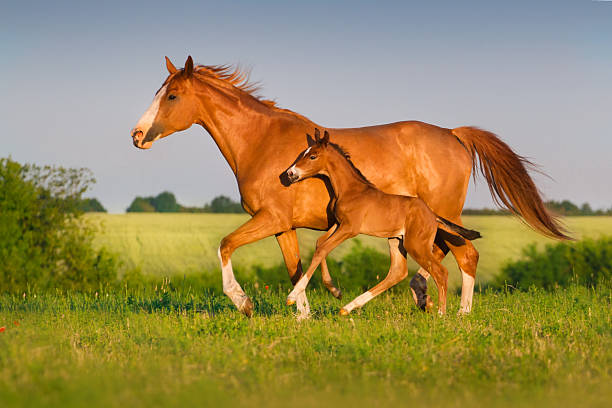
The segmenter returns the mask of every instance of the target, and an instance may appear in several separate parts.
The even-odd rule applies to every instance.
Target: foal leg
[[[392,238],[388,240],[391,260],[391,266],[387,276],[380,282],[371,289],[359,296],[343,307],[340,311],[340,315],[347,315],[356,308],[361,308],[368,302],[375,297],[403,280],[408,276],[406,256],[401,251],[401,240],[397,238]]]
[[[430,249],[432,244],[427,242],[427,240],[408,240],[404,237],[404,246],[406,250],[420,266],[428,272],[433,278],[438,289],[438,311],[440,315],[445,314],[446,310],[447,283],[448,277],[448,270],[442,265],[438,259],[440,255],[436,256],[434,252]]]
[[[424,311],[431,309],[433,307],[433,303],[429,295],[427,295],[427,280],[430,275],[425,269],[421,267],[416,275],[414,275],[410,282],[410,286],[413,298],[414,301],[418,308]],[[433,253],[436,259],[441,262],[448,252],[449,248],[446,243],[437,232],[434,241]]]
[[[267,212],[261,211],[255,214],[252,218],[222,240],[218,251],[218,255],[221,263],[223,280],[223,291],[232,301],[237,308],[248,317],[252,316],[253,304],[234,277],[231,261],[231,254],[239,247],[259,240],[277,233],[283,230],[277,217]]]
[[[296,231],[292,229],[276,235],[276,238],[282,253],[292,284],[295,285],[301,277],[303,273],[302,265],[299,254],[299,249]],[[308,318],[310,311],[310,307],[305,292],[303,292],[296,300],[296,305],[299,313],[298,315],[298,319]]]
[[[328,254],[332,250],[344,241],[356,235],[347,227],[340,226],[334,230],[327,240],[317,247],[314,254],[310,265],[305,275],[304,274],[287,298],[287,305],[291,305],[295,303],[296,298],[299,293],[305,291],[309,281],[317,267]]]
[[[334,285],[333,281],[328,268],[325,257],[323,258],[320,265],[321,266],[322,280],[324,285],[332,295],[338,299],[342,299],[342,294],[341,290]],[[317,249],[335,230],[337,225],[335,224],[324,234],[317,239],[316,245]]]

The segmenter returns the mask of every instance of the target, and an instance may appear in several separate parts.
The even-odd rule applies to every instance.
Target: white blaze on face
[[[166,93],[166,85],[164,85],[158,92],[155,96],[153,102],[147,110],[142,116],[137,123],[136,128],[140,129],[146,137],[148,132],[153,125],[157,116],[162,98],[164,98]]]

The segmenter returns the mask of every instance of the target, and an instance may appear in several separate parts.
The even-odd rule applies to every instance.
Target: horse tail
[[[526,223],[537,231],[549,237],[562,240],[572,240],[565,228],[556,216],[552,215],[545,206],[540,193],[529,174],[527,169],[534,169],[535,165],[524,157],[517,155],[509,146],[493,133],[474,127],[460,127],[451,130],[472,156],[474,177],[478,167],[486,180],[492,196],[496,204],[508,210],[522,218]],[[475,160],[477,155],[480,160]]]
[[[440,223],[448,227],[452,231],[458,234],[462,237],[471,241],[482,237],[479,231],[471,230],[467,229],[448,220],[440,216],[436,216],[436,220]]]

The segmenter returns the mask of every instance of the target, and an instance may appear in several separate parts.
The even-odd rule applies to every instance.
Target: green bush
[[[496,281],[497,286],[511,285],[518,288],[525,289],[534,286],[550,289],[567,286],[572,283],[590,286],[594,286],[603,281],[609,281],[612,277],[612,237],[606,237],[596,240],[588,239],[574,243],[559,243],[555,245],[547,245],[543,251],[538,251],[535,245],[531,245],[524,249],[522,259],[505,265]]]
[[[94,180],[87,169],[67,169],[59,167],[40,167],[32,165],[22,165],[8,158],[1,158],[0,166],[0,292],[21,292],[31,289],[61,288],[79,290],[89,290],[116,280],[116,258],[104,249],[95,250],[92,244],[95,231],[81,216],[81,196]]]
[[[104,207],[99,201],[98,199],[94,198],[88,198],[81,200],[79,207],[79,209],[84,212],[102,212],[106,213],[107,211]]]

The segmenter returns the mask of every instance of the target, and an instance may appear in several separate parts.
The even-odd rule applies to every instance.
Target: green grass
[[[90,218],[102,223],[103,228],[97,242],[119,253],[126,268],[140,268],[144,275],[163,276],[173,276],[201,272],[219,273],[216,251],[222,238],[247,220],[249,215],[231,214],[124,214],[120,215],[92,214]],[[484,238],[473,242],[481,254],[477,277],[479,281],[483,282],[498,274],[504,262],[519,258],[523,247],[532,242],[542,244],[555,242],[538,234],[520,222],[516,217],[502,216],[464,216],[464,222],[467,227],[481,231]],[[274,238],[269,238],[238,249],[233,257],[233,265],[238,268],[247,268],[254,264],[269,266],[282,262],[280,250]],[[565,221],[576,237],[598,237],[612,230],[612,217],[568,217]],[[304,256],[310,254],[321,231],[298,230],[302,260],[309,262]],[[444,261],[449,270],[451,288],[460,283],[460,275],[453,257],[449,255]],[[387,240],[362,236],[363,243],[387,253]],[[332,257],[339,259],[348,252],[351,245],[350,240],[332,252]],[[416,270],[416,264],[410,262],[410,267]]]
[[[417,312],[405,292],[397,289],[374,300],[360,312],[345,318],[336,315],[341,303],[322,291],[309,294],[315,315],[311,320],[297,323],[284,303],[285,293],[248,288],[255,302],[256,314],[251,320],[240,316],[221,293],[197,293],[184,286],[169,292],[127,292],[93,295],[61,293],[21,297],[0,296],[0,325],[7,329],[0,333],[0,407],[25,406],[131,406],[215,406],[222,405],[247,406],[426,406],[430,404],[449,406],[594,406],[609,407],[612,403],[612,290],[604,285],[596,289],[576,287],[549,292],[534,290],[529,292],[476,294],[474,314],[459,317],[452,313],[444,317]],[[458,310],[458,297],[450,296],[450,310]]]

